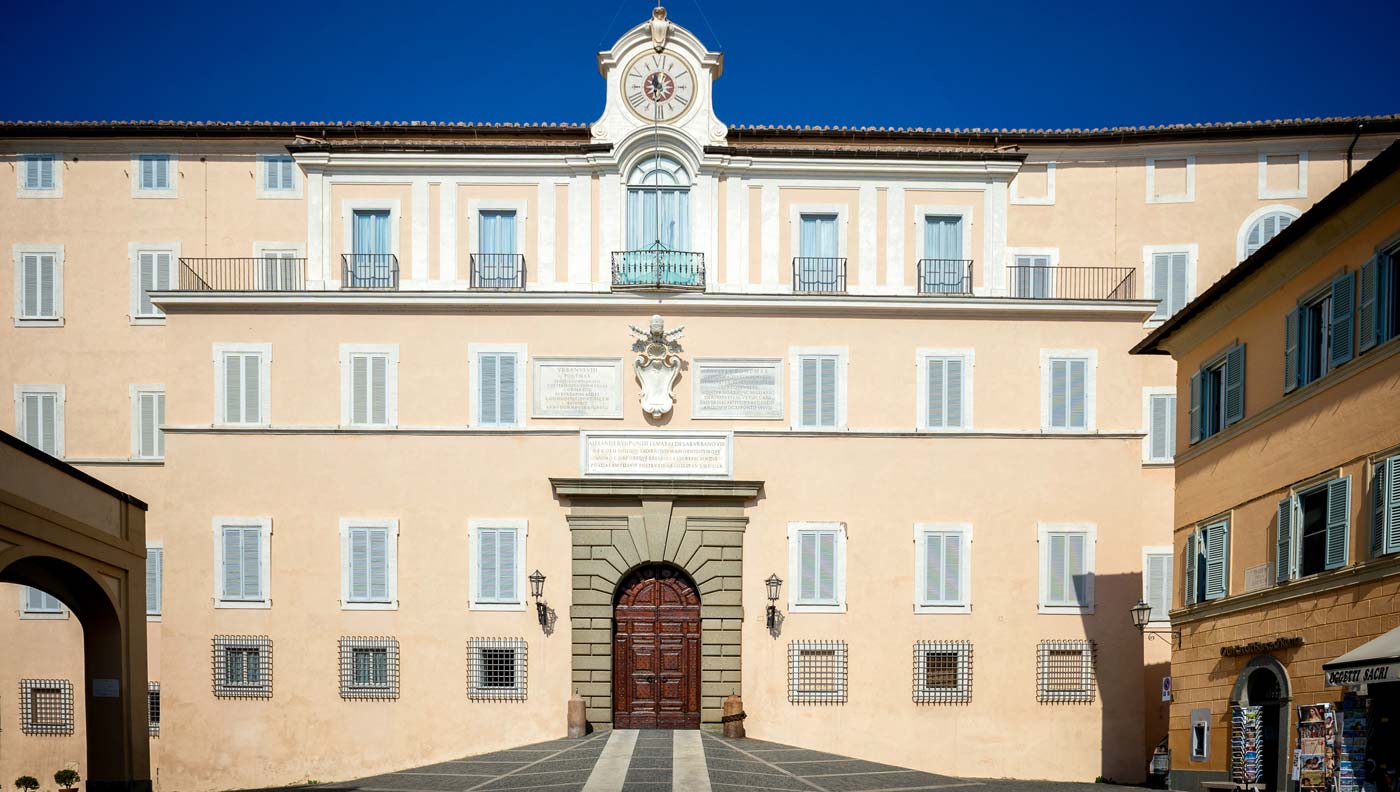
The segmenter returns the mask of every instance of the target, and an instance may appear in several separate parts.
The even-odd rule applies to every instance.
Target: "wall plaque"
[[[580,467],[582,476],[642,478],[728,478],[732,476],[732,432],[622,430],[610,431],[581,431]]]
[[[783,415],[782,380],[783,361],[779,358],[698,358],[693,361],[693,416],[698,419],[781,419]]]
[[[533,416],[539,418],[623,418],[622,395],[623,363],[621,358],[594,357],[536,357],[532,359],[533,371]]]

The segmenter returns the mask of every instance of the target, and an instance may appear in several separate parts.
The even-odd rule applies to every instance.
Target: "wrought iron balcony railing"
[[[938,295],[972,295],[972,260],[954,259],[922,259],[917,262],[917,286],[919,294]]]
[[[615,251],[612,255],[612,288],[628,288],[682,290],[704,290],[705,284],[704,253],[653,248],[644,250]]]
[[[306,259],[274,256],[252,257],[179,258],[180,267],[177,280],[177,289],[187,291],[298,291],[306,289]]]
[[[523,254],[481,253],[472,253],[470,257],[470,288],[492,290],[520,290],[525,288],[525,259]]]
[[[372,253],[342,253],[342,273],[341,284],[343,289],[370,289],[393,290],[399,288],[399,263],[396,254]]]
[[[846,269],[847,259],[843,257],[794,257],[793,262],[793,292],[798,293],[845,293],[847,282]]]
[[[1135,269],[1131,267],[1074,267],[1017,265],[1008,267],[1010,297],[1037,299],[1109,300],[1135,300]]]

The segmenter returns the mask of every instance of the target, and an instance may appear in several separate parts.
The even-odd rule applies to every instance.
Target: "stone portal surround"
[[[618,582],[630,571],[647,563],[669,563],[683,570],[694,580],[701,598],[701,723],[718,727],[722,713],[722,700],[731,693],[741,694],[742,565],[743,537],[747,522],[743,504],[757,496],[762,486],[759,482],[554,479],[555,494],[571,506],[567,518],[572,542],[572,685],[585,701],[587,719],[597,728],[612,727],[613,604]]]

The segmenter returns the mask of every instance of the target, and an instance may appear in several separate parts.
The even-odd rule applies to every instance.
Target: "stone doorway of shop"
[[[700,596],[694,582],[679,568],[663,564],[648,564],[633,571],[621,580],[614,600],[613,663],[614,727],[621,729],[696,729],[700,723],[700,657],[701,623]]]
[[[1280,744],[1279,714],[1283,703],[1278,679],[1270,669],[1259,668],[1252,672],[1247,682],[1250,705],[1261,707],[1261,766],[1263,774],[1261,780],[1266,790],[1279,790],[1277,772]]]

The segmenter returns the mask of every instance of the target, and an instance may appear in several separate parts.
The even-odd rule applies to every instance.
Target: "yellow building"
[[[1171,618],[1181,640],[1171,662],[1175,686],[1170,725],[1173,788],[1194,789],[1215,781],[1260,782],[1268,789],[1285,789],[1293,772],[1304,789],[1330,787],[1347,792],[1363,781],[1394,790],[1400,771],[1400,507],[1400,357],[1400,146],[1392,146],[1150,335],[1134,351],[1172,355],[1178,365],[1178,388],[1193,395],[1179,405],[1175,520],[1176,580]],[[1259,743],[1258,767],[1242,762],[1237,744],[1254,735]]]
[[[633,28],[599,58],[602,115],[593,124],[6,123],[0,135],[17,187],[0,195],[0,236],[14,258],[0,298],[15,313],[0,331],[0,378],[16,399],[0,426],[148,502],[153,777],[158,788],[186,792],[354,777],[563,735],[565,702],[577,689],[594,726],[714,726],[724,695],[743,695],[749,735],[956,775],[1139,780],[1168,723],[1159,692],[1170,650],[1134,630],[1128,610],[1144,598],[1160,623],[1170,609],[1175,383],[1172,361],[1128,355],[1135,343],[1369,161],[1400,133],[1400,117],[1053,131],[823,129],[726,125],[712,110],[724,59],[665,18]],[[39,679],[81,679],[79,625],[53,597],[11,587],[0,639],[0,693]],[[14,696],[0,695],[0,778],[82,763],[82,711],[65,733],[35,734]],[[655,599],[664,590],[679,614],[661,638]],[[779,618],[767,623],[770,576]]]

